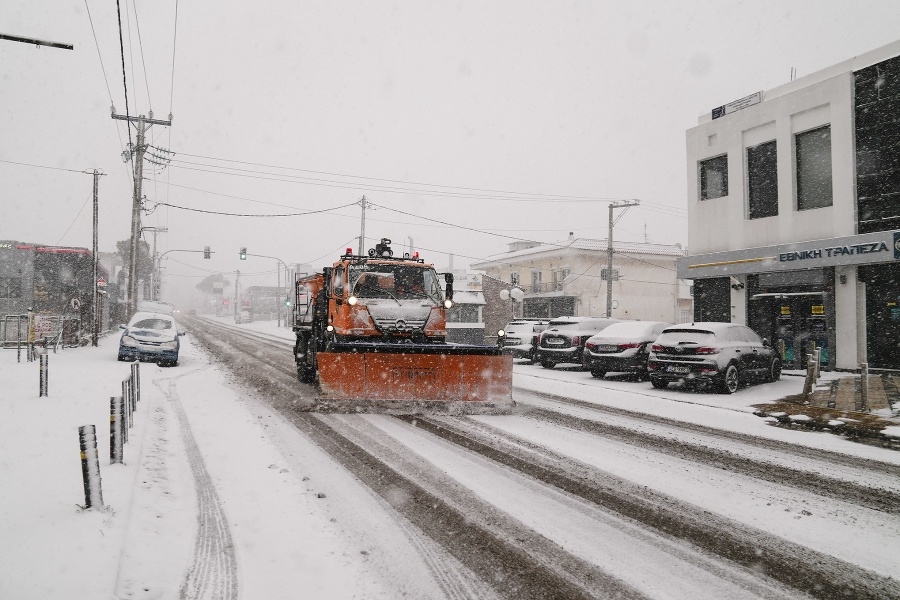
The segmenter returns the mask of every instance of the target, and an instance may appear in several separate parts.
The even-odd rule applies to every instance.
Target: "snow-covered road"
[[[38,399],[37,363],[16,363],[15,351],[0,352],[0,378],[5,383],[0,405],[0,598],[449,598],[536,597],[539,589],[502,561],[533,561],[575,597],[620,593],[623,597],[801,597],[805,586],[785,583],[791,578],[765,576],[735,555],[705,547],[706,535],[729,528],[736,547],[755,545],[778,557],[824,558],[824,564],[847,570],[822,576],[828,587],[865,577],[883,597],[899,597],[900,567],[894,557],[900,549],[897,505],[879,506],[878,498],[900,498],[900,454],[857,444],[834,435],[769,427],[750,406],[798,392],[802,379],[786,377],[781,382],[742,389],[732,396],[652,389],[648,383],[594,379],[589,374],[527,365],[514,367],[520,413],[513,416],[404,420],[382,415],[307,415],[303,421],[279,404],[280,386],[248,385],[245,368],[235,374],[197,345],[195,337],[185,337],[178,368],[163,369],[142,363],[142,398],[122,465],[109,465],[109,396],[117,394],[129,366],[115,361],[116,338],[103,338],[100,348],[67,349],[50,355],[50,397]],[[414,506],[426,496],[446,505],[446,514],[468,514],[467,535],[456,534],[457,547],[465,547],[466,536],[495,539],[500,557],[494,571],[455,550],[452,538]],[[105,508],[83,512],[80,462],[77,457],[77,426],[97,424]],[[362,448],[372,464],[384,466],[399,482],[380,488],[347,465],[348,457]],[[323,430],[339,436],[353,446],[342,459],[322,445]],[[640,516],[648,505],[687,531],[666,531]],[[263,330],[272,339],[291,335],[257,323],[243,328]],[[835,482],[836,492],[820,492],[801,483]],[[605,506],[593,499],[601,491],[609,495]],[[584,494],[564,482],[581,482]]]

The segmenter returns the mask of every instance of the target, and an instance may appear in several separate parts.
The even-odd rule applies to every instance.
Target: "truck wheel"
[[[727,367],[722,379],[720,386],[720,392],[726,394],[732,394],[736,392],[739,386],[739,373],[737,367],[733,364],[729,364]]]
[[[663,389],[668,387],[668,381],[657,377],[651,377],[650,380],[653,388],[658,389]]]
[[[315,377],[316,373],[314,369],[304,364],[305,365],[299,365],[297,370],[298,374],[298,379],[300,382],[310,384],[315,383]]]

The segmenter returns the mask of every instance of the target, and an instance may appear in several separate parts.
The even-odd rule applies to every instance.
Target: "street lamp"
[[[140,229],[141,234],[145,231],[151,231],[153,234],[153,245],[152,260],[154,268],[151,272],[151,299],[155,301],[159,300],[158,286],[159,274],[157,267],[158,263],[156,259],[157,254],[156,247],[157,233],[167,233],[167,227],[159,227],[147,226]]]
[[[247,256],[250,256],[275,260],[279,263],[284,266],[286,282],[287,284],[287,278],[288,268],[285,262],[276,257],[256,254],[250,254],[246,252],[246,247],[241,248],[240,256],[241,260],[245,260]],[[281,303],[276,300],[277,327],[281,327]],[[281,289],[280,274],[280,270],[277,264],[277,293],[276,298],[280,296]],[[287,319],[284,320],[287,324]]]

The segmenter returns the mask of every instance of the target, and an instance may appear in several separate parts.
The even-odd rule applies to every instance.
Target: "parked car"
[[[565,363],[573,363],[582,366],[582,354],[587,339],[614,323],[619,322],[618,319],[591,317],[561,317],[550,320],[546,330],[540,333],[537,357],[542,367],[552,369],[556,364]]]
[[[723,393],[733,394],[741,384],[753,381],[775,381],[780,378],[782,365],[779,357],[767,340],[763,339],[749,327],[731,323],[699,322],[672,326],[665,329],[652,346],[648,364],[649,377],[654,388],[663,388],[673,381],[683,380],[689,383],[714,386]]]
[[[528,359],[533,363],[537,361],[537,343],[540,332],[547,328],[548,321],[544,320],[522,319],[517,319],[508,323],[504,329],[505,335],[502,339],[501,350],[504,355],[510,355],[514,358]]]
[[[637,374],[639,378],[645,378],[647,373],[647,363],[651,346],[666,327],[671,327],[671,323],[647,321],[625,321],[613,324],[587,340],[583,354],[583,365],[595,378],[603,378],[607,372],[623,372]]]
[[[177,366],[180,344],[179,338],[185,333],[179,329],[173,315],[151,312],[136,312],[128,324],[118,325],[123,331],[118,352],[118,360],[136,360],[157,362],[161,366]]]

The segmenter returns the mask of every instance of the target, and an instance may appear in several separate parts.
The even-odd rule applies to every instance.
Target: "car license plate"
[[[690,368],[686,366],[677,366],[671,365],[667,367],[667,372],[678,373],[690,373]]]
[[[617,352],[619,348],[618,347],[617,345],[599,345],[597,350],[604,352]]]
[[[563,345],[565,343],[564,340],[560,339],[549,339],[547,343],[549,344],[547,345],[559,346]]]

